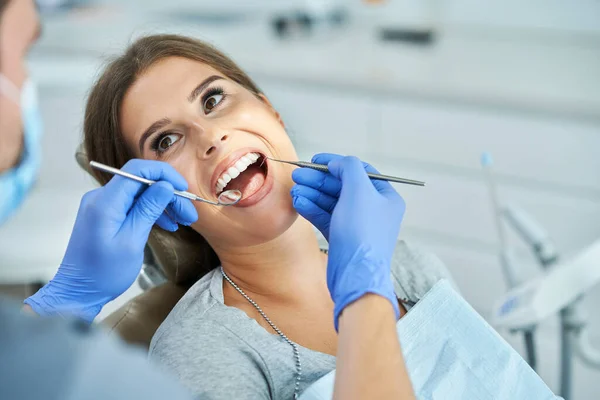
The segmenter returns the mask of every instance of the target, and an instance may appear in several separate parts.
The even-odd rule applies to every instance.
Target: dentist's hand
[[[368,293],[376,294],[388,298],[399,318],[399,307],[391,279],[391,261],[405,210],[404,200],[387,181],[370,180],[365,172],[379,173],[373,168],[354,157],[345,157],[329,154],[320,154],[313,157],[313,162],[328,165],[330,174],[304,168],[296,169],[292,176],[296,184],[291,192],[295,209],[319,229],[329,242],[329,251],[327,275],[328,286],[335,304],[334,321],[337,330],[339,316],[345,307]]]
[[[174,231],[181,225],[189,225],[197,220],[197,213],[191,201],[174,195],[174,190],[187,190],[187,182],[172,166],[162,162],[136,159],[128,162],[121,170],[159,182],[150,186],[116,175],[104,186],[86,193],[83,197],[65,256],[54,278],[38,292],[24,301],[39,315],[69,314],[77,316],[89,322],[93,320],[105,304],[119,296],[130,287],[138,275],[142,266],[144,250],[151,228],[155,223],[165,230]]]

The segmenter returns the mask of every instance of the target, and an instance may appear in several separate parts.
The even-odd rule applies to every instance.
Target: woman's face
[[[124,138],[136,157],[167,162],[185,177],[189,185],[189,192],[214,201],[221,190],[240,189],[243,199],[236,206],[220,207],[195,201],[199,217],[193,228],[204,236],[217,251],[228,246],[246,246],[265,242],[276,237],[289,228],[298,216],[293,209],[289,192],[292,186],[291,167],[265,160],[265,156],[296,161],[297,156],[279,115],[264,96],[259,97],[208,65],[188,59],[172,57],[159,61],[141,75],[125,95],[120,114]]]

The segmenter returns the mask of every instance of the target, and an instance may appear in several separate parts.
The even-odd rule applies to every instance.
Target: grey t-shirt
[[[155,366],[149,364],[143,350],[127,346],[119,340],[81,321],[43,318],[19,312],[21,305],[0,298],[0,400],[103,400],[107,399],[122,400],[140,399],[149,400],[188,400],[193,398],[175,378],[166,376]]]
[[[242,310],[224,305],[223,288],[223,278],[218,268],[200,279],[181,299],[156,332],[150,346],[150,357],[158,361],[175,374],[199,399],[293,399],[296,370],[292,347],[278,336],[269,332]],[[441,278],[451,279],[445,267],[437,257],[400,241],[396,247],[392,265],[392,274],[397,297],[416,302]],[[335,368],[335,357],[298,346],[302,365],[301,392],[314,382]]]

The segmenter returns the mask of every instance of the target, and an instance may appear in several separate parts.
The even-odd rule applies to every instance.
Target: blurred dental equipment
[[[379,174],[371,173],[367,173],[369,178],[377,180],[383,180],[391,182],[420,186],[425,186],[425,182],[414,180],[396,177],[388,175]],[[268,157],[267,158],[272,161],[294,165],[301,167],[314,169],[323,172],[329,172],[327,165],[319,164],[309,162],[299,161],[288,161],[275,159]]]
[[[238,190],[227,190],[219,194],[217,203],[200,197],[192,193],[185,191],[174,190],[174,194],[178,196],[183,197],[195,201],[205,202],[206,203],[219,206],[229,206],[237,204],[242,199],[242,193]],[[96,169],[112,174],[116,174],[135,181],[149,185],[156,183],[156,181],[151,180],[140,177],[120,170],[95,161],[90,161],[90,166]]]
[[[508,289],[512,289],[522,283],[522,279],[514,261],[514,255],[508,245],[505,228],[502,219],[504,215],[499,203],[497,190],[492,168],[493,162],[490,153],[484,153],[481,158],[481,162],[489,188],[500,247],[500,262]],[[527,326],[519,330],[523,333],[524,342],[526,354],[526,359],[531,368],[536,370],[537,364],[535,346],[535,327],[531,326]],[[519,229],[519,232],[528,231],[525,229]],[[515,218],[511,218],[510,221],[515,221]],[[524,224],[528,227],[532,224]],[[539,238],[544,235],[538,235]],[[518,226],[522,227],[523,223]]]
[[[284,4],[272,18],[272,26],[277,36],[281,38],[295,34],[312,34],[331,30],[332,28],[340,26],[347,18],[347,13],[346,6],[343,1],[337,0],[303,0],[292,2],[281,2]]]
[[[537,324],[567,306],[578,301],[580,297],[600,282],[600,239],[569,261],[558,264],[542,275],[522,284],[511,290],[500,300],[495,308],[497,312],[494,316],[494,322],[497,326],[517,329]]]
[[[384,1],[364,0],[363,3],[371,3],[371,9],[377,12],[377,20],[378,25],[377,32],[381,41],[407,46],[430,46],[434,45],[442,30],[442,25],[440,21],[444,6],[441,1],[437,0],[403,1]]]
[[[500,259],[509,291],[495,304],[492,322],[496,327],[524,333],[528,363],[535,369],[536,362],[534,333],[536,325],[559,311],[561,328],[560,346],[561,350],[560,395],[566,400],[571,399],[572,373],[572,361],[574,352],[588,367],[600,368],[600,352],[592,347],[589,341],[586,316],[579,305],[581,298],[600,281],[600,239],[568,261],[559,263],[559,255],[547,232],[524,210],[515,205],[504,207],[500,206],[492,170],[493,163],[490,154],[484,153],[481,160],[490,190],[500,244]],[[507,241],[503,222],[507,223],[530,247],[542,269],[542,275],[527,281],[521,278]]]

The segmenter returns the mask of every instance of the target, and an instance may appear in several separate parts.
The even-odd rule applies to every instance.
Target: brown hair
[[[1,18],[4,11],[9,2],[9,0],[0,0],[0,18]]]
[[[120,169],[133,155],[123,139],[120,123],[120,111],[123,99],[126,93],[140,75],[159,60],[170,57],[181,57],[201,62],[221,72],[227,77],[257,95],[261,93],[257,86],[248,75],[244,72],[228,57],[210,45],[195,39],[176,35],[152,35],[138,40],[131,45],[124,54],[110,62],[92,89],[87,102],[84,121],[84,145],[89,160],[94,160]],[[175,271],[171,279],[177,282],[195,280],[219,264],[218,258],[203,237],[189,228],[180,227],[177,233],[166,232],[154,226],[150,242],[166,247],[179,246],[194,254],[186,254],[187,258],[198,267],[190,277],[177,276],[182,271]],[[95,178],[103,185],[112,177],[105,173],[93,171]],[[183,261],[181,255],[175,253],[171,256],[179,264]],[[174,272],[168,267],[164,270],[168,275]]]
[[[1,25],[3,15],[5,10],[7,7],[10,0],[0,0],[0,23]]]

